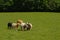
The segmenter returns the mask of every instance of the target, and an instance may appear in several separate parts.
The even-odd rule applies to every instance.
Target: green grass
[[[44,12],[12,12],[14,13],[11,12],[9,13],[0,13],[0,40],[60,40],[60,13]],[[9,21],[14,22],[15,22],[19,19],[25,20],[23,21],[26,22],[28,21],[32,23],[33,25],[33,27],[31,31],[23,31],[9,30],[7,28],[7,24]]]

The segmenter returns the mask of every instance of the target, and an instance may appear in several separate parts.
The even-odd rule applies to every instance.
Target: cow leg
[[[30,30],[30,28],[27,28],[27,30]]]
[[[21,30],[24,31],[24,27],[21,27]]]
[[[18,29],[18,24],[15,28],[16,32]]]

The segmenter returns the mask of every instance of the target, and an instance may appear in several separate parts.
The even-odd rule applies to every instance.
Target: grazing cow
[[[22,31],[26,30],[30,30],[32,28],[32,24],[30,23],[21,23],[20,26],[21,26],[21,30],[24,30]]]
[[[21,29],[22,31],[26,30],[30,30],[32,28],[32,24],[27,22],[28,23],[24,23],[22,20],[18,20],[17,23],[20,23]]]
[[[18,25],[20,24],[16,23],[13,23],[9,22],[8,25],[8,29],[18,28]]]

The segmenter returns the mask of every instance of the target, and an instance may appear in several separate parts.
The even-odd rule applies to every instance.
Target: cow
[[[23,20],[17,20],[17,23],[19,23],[22,31],[27,30],[31,30],[32,26],[32,24],[28,22],[26,23],[23,22]]]
[[[8,22],[7,26],[8,24],[8,29],[18,29],[19,23],[15,23],[9,22]]]
[[[27,23],[21,22],[23,23],[20,23],[21,30],[23,31],[27,30],[31,30],[32,26],[32,24],[31,23]]]

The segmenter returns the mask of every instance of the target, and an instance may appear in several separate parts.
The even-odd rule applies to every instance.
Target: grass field
[[[0,40],[60,40],[60,13],[44,12],[12,12],[8,13],[9,12],[5,13],[0,13]],[[11,21],[12,22],[17,22],[15,21],[19,19],[21,19],[25,21],[26,23],[27,21],[32,23],[33,25],[33,27],[31,31],[23,31],[9,30],[7,28],[7,23]]]

